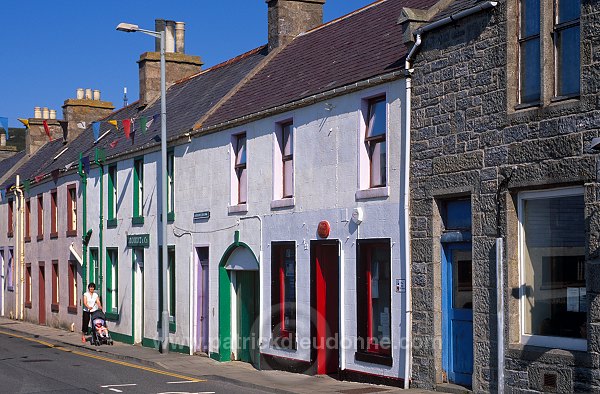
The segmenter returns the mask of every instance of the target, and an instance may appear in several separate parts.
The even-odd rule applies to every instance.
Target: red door
[[[46,325],[46,313],[45,290],[45,267],[40,265],[39,270],[39,325]]]
[[[314,283],[313,290],[313,306],[315,327],[315,338],[313,342],[316,349],[316,374],[328,374],[337,373],[339,369],[339,254],[337,241],[325,243],[315,243],[313,247],[313,255],[312,262]]]

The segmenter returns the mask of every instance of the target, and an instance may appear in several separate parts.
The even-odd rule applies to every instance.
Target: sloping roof
[[[188,132],[194,124],[257,65],[267,54],[267,46],[262,46],[221,64],[214,66],[195,75],[180,81],[167,90],[167,135],[168,139]],[[120,123],[118,131],[105,121],[110,119],[119,120],[145,117],[150,120],[154,115],[160,115],[160,99],[145,108],[139,108],[139,102],[133,103],[112,113],[101,122],[100,136],[108,133],[95,144],[92,128],[88,127],[85,131],[68,145],[68,150],[55,161],[51,162],[42,171],[46,174],[56,169],[63,170],[73,163],[77,165],[80,153],[84,156],[88,155],[93,158],[95,148],[103,148],[107,157],[112,157],[160,144],[160,116],[151,124],[144,135],[138,129],[132,139],[126,139]],[[139,122],[135,127],[139,129]],[[115,143],[114,148],[110,143]]]
[[[397,70],[403,67],[403,61],[408,49],[403,43],[401,26],[397,25],[397,21],[403,7],[426,9],[435,4],[438,0],[382,0],[339,19],[333,21],[297,37],[288,45],[205,121],[203,126],[211,126],[274,107],[299,100],[312,95]]]
[[[11,156],[1,161],[0,162],[0,178],[2,177],[12,169],[25,155],[25,150],[18,152]]]
[[[5,188],[14,183],[17,173],[21,178],[22,180],[31,179],[40,173],[41,169],[47,168],[49,164],[53,159],[65,146],[61,140],[56,139],[53,141],[47,143],[43,146],[25,162],[15,170],[11,176],[0,185],[0,189]]]
[[[452,15],[464,10],[471,8],[477,5],[486,1],[487,0],[454,0],[449,6],[442,10],[431,19],[431,23],[436,21]]]

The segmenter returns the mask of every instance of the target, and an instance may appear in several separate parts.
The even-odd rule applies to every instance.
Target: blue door
[[[444,369],[447,373],[448,381],[462,385],[471,386],[473,367],[473,324],[472,301],[472,255],[470,242],[462,242],[460,243],[448,243],[443,246],[443,271],[444,293],[443,301],[444,319],[443,353],[444,361]]]

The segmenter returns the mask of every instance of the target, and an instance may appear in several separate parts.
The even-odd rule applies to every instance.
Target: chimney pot
[[[43,107],[42,110],[42,118],[45,119],[49,119],[49,111],[48,107]]]
[[[56,110],[53,110],[53,109],[49,111],[49,117],[51,120],[55,120],[56,118]]]
[[[100,90],[96,89],[97,90],[93,90],[93,99],[97,101],[100,101],[101,97],[101,93]]]
[[[185,23],[183,22],[175,22],[176,43],[176,47],[175,49],[177,53],[185,53]]]
[[[38,119],[42,118],[42,116],[41,107],[37,106],[39,107],[34,107],[34,118]]]
[[[92,100],[92,89],[90,88],[86,88],[85,91],[85,99],[88,100]]]
[[[176,52],[175,51],[175,22],[173,21],[166,21],[165,40],[165,52],[170,53]]]
[[[80,100],[84,98],[84,89],[82,88],[78,88],[76,91],[76,97],[79,101]]]
[[[165,27],[166,23],[164,19],[155,19],[155,30],[156,32],[160,32],[165,31]],[[155,52],[160,52],[160,39],[158,36],[155,40]]]

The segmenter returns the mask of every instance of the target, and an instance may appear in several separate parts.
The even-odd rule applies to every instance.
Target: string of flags
[[[92,130],[94,137],[94,142],[98,141],[100,137],[100,128],[102,123],[107,123],[111,125],[118,131],[120,124],[126,139],[131,139],[134,144],[137,123],[142,134],[145,134],[147,130],[151,127],[154,121],[160,117],[160,113],[149,117],[145,116],[131,118],[119,120],[112,119],[104,121],[91,122]],[[4,117],[0,117],[0,128],[4,129],[6,135],[6,139],[9,139],[8,118]],[[47,120],[45,118],[42,122],[44,130],[50,141],[53,141],[52,134]],[[63,131],[63,137],[65,140],[68,132],[68,122],[64,121],[58,121]],[[76,124],[78,128],[84,130],[91,124],[82,120]],[[29,120],[24,118],[17,118],[26,128],[30,128]],[[113,148],[117,145],[121,138],[118,138],[109,144]]]

